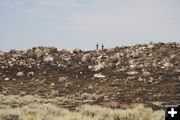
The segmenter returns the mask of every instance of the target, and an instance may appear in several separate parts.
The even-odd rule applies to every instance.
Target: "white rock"
[[[150,49],[154,47],[154,45],[153,44],[149,44],[147,47]]]
[[[24,75],[24,73],[23,72],[19,72],[15,75],[19,77],[25,76]]]
[[[134,66],[133,64],[129,66],[130,69],[134,69],[135,68],[135,64]]]
[[[131,71],[126,73],[129,75],[135,75],[139,73],[135,71]]]
[[[93,86],[89,85],[91,86],[88,86],[88,89],[93,89]]]
[[[72,53],[70,54],[74,53],[73,50],[70,50],[69,53]]]
[[[133,60],[129,60],[129,64],[132,65],[134,64],[134,60],[132,59]]]
[[[7,77],[3,80],[8,81],[10,79]]]
[[[54,59],[52,56],[48,55],[49,56],[45,56],[43,57],[43,61],[48,62],[55,60]]]
[[[4,67],[6,66],[1,66],[2,69],[6,68]]]
[[[15,58],[11,58],[11,59],[14,63],[16,60]]]
[[[94,71],[99,71],[105,67],[103,63],[99,63],[98,65],[94,66]]]
[[[138,79],[139,83],[140,82],[144,81],[140,76]]]
[[[55,83],[51,83],[51,86],[55,86]]]
[[[170,66],[170,62],[169,64],[168,62],[164,64],[164,67],[169,67]]]
[[[96,73],[98,74],[94,74],[94,78],[105,78],[105,76],[100,73]]]
[[[89,64],[88,69],[93,69],[94,67],[90,65]]]
[[[67,56],[63,58],[63,60],[68,61],[72,58],[69,56]]]

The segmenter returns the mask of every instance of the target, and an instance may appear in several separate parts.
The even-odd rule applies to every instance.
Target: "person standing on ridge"
[[[104,46],[102,42],[102,50],[104,50]]]
[[[99,45],[98,41],[96,45],[96,50],[98,50],[99,46]]]

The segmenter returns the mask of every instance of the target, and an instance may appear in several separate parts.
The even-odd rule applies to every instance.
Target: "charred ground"
[[[144,103],[152,106],[156,106],[160,107],[162,104],[169,103],[178,103],[180,100],[180,43],[151,43],[149,44],[117,47],[115,48],[101,50],[83,51],[77,49],[70,51],[63,50],[59,51],[53,47],[38,47],[23,51],[12,50],[8,52],[0,51],[0,93],[7,95],[38,95],[45,98],[66,97],[71,98],[76,100],[76,102],[65,103],[69,106],[75,106],[86,103],[93,104],[115,104],[115,106],[120,106],[121,104],[140,103]]]

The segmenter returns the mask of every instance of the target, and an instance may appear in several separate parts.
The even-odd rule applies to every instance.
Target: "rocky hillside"
[[[53,47],[37,47],[23,51],[12,50],[8,52],[0,51],[0,93],[6,95],[39,95],[44,98],[65,97],[75,100],[65,103],[72,106],[86,103],[95,104],[104,104],[117,107],[121,104],[138,103],[154,104],[177,103],[180,101],[180,43],[151,43],[149,44],[130,46],[124,46],[101,50],[83,51],[77,49],[70,51],[63,50],[59,51]]]

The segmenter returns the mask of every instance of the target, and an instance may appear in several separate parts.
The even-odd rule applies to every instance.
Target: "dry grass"
[[[26,100],[30,103],[21,107],[19,107],[13,108],[9,106],[12,102],[18,102],[18,97],[17,95],[15,100],[14,97],[16,96],[2,96],[1,94],[0,98],[0,102],[8,103],[8,106],[7,104],[3,107],[0,108],[0,120],[164,120],[165,114],[164,116],[164,111],[154,111],[150,108],[146,108],[142,105],[140,105],[133,109],[122,110],[120,109],[113,109],[96,106],[84,105],[80,107],[74,111],[70,111],[66,109],[60,108],[57,105],[48,103],[39,103],[43,101],[44,100],[38,97],[28,96],[21,98],[21,102],[26,102]],[[37,101],[35,102],[33,104],[33,101]]]

